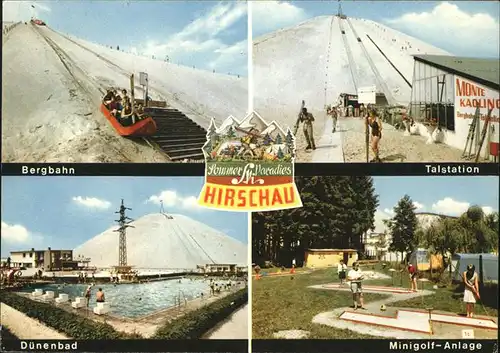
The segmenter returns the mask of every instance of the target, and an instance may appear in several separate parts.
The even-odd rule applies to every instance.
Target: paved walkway
[[[323,163],[344,163],[343,140],[342,126],[337,122],[337,131],[334,133],[332,133],[333,127],[333,119],[328,118],[325,124],[323,134],[319,141],[316,145],[317,149],[313,151],[312,162]]]
[[[249,337],[248,327],[249,313],[248,304],[242,307],[235,312],[229,317],[227,321],[223,323],[220,327],[213,331],[208,337],[208,339],[248,339]]]
[[[69,339],[68,337],[49,327],[9,306],[4,303],[1,303],[1,317],[0,321],[1,325],[5,325],[14,335],[20,339],[31,339],[62,340]]]

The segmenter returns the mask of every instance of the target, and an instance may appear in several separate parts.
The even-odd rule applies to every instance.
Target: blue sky
[[[431,44],[458,56],[499,57],[499,21],[500,3],[495,1],[465,1],[443,2],[405,1],[342,1],[343,12],[346,16],[368,19],[381,23]],[[260,35],[274,31],[280,28],[293,26],[306,20],[319,16],[336,14],[338,10],[338,1],[297,1],[293,2],[275,1],[252,3],[252,30],[254,39]]]
[[[487,213],[498,211],[499,197],[498,177],[484,177],[476,176],[458,177],[460,176],[448,177],[443,176],[437,177],[427,176],[423,177],[373,177],[376,192],[379,196],[379,205],[376,217],[376,225],[381,226],[381,220],[392,216],[394,207],[406,193],[411,197],[418,212],[430,212],[453,216],[458,216],[462,214],[472,205],[478,205]]]
[[[39,1],[25,1],[3,1],[3,12],[4,20],[29,20],[33,15],[45,21],[47,25],[60,32],[72,35],[93,42],[120,48],[162,58],[168,55],[172,62],[209,70],[216,69],[216,72],[247,75],[247,5],[243,2],[189,1]]]
[[[125,198],[125,205],[133,209],[127,214],[135,220],[147,214],[160,212],[159,200],[162,199],[166,213],[182,214],[203,223],[247,244],[248,217],[246,213],[231,213],[198,208],[194,203],[204,183],[204,177],[36,177],[2,177],[2,218],[1,233],[2,257],[8,256],[9,251],[45,247],[72,249],[109,228],[117,218],[115,212],[121,203],[121,198]]]

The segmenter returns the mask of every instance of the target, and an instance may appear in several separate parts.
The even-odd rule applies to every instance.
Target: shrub
[[[248,302],[248,289],[245,288],[220,299],[206,306],[190,312],[179,318],[165,324],[158,329],[152,339],[199,339],[206,333],[219,323],[231,315],[234,311]]]
[[[37,302],[10,292],[4,291],[0,291],[1,302],[2,302],[25,314],[30,317],[38,320],[56,330],[72,338],[85,340],[141,338],[136,334],[132,335],[116,331],[113,327],[107,324],[96,322],[65,310],[46,303]]]
[[[1,330],[0,333],[2,340],[18,340],[19,338],[12,333],[6,326],[1,326]]]

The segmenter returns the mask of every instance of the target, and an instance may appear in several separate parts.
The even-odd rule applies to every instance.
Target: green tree
[[[282,160],[284,158],[284,154],[282,149],[283,148],[279,147],[277,154],[278,159]]]
[[[292,259],[296,257],[298,266],[303,262],[305,251],[309,248],[355,248],[361,252],[364,248],[361,240],[364,233],[373,227],[373,221],[378,201],[374,191],[371,177],[328,176],[326,177],[297,177],[296,182],[304,207],[289,210],[254,213],[252,218],[253,224],[252,240],[253,262],[261,264],[265,261],[271,261],[276,264],[289,265]]]
[[[294,139],[291,130],[288,129],[285,139],[285,142],[290,149],[293,147]]]
[[[404,197],[400,199],[398,203],[394,208],[394,215],[387,223],[392,240],[389,250],[399,252],[403,255],[413,251],[417,245],[417,239],[416,235],[418,224],[417,218],[415,213],[416,207],[414,206],[410,196],[404,194]]]
[[[231,126],[230,126],[226,134],[227,137],[230,138],[235,138],[236,136],[236,134],[234,128]]]
[[[278,133],[276,137],[275,142],[277,144],[282,144],[283,142],[282,136]]]
[[[264,137],[264,139],[263,143],[265,146],[269,146],[273,142],[271,136],[270,137],[269,133],[266,133]]]

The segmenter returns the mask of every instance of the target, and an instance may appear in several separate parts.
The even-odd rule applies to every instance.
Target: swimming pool
[[[181,280],[177,279],[135,284],[98,284],[92,287],[92,295],[90,301],[90,308],[96,307],[96,293],[100,287],[104,291],[106,302],[111,303],[111,313],[114,315],[133,319],[141,316],[147,315],[159,310],[166,309],[175,305],[180,293],[182,302],[184,297],[188,300],[199,297],[202,293],[208,297],[209,291],[209,281],[198,279],[185,278]],[[61,293],[68,294],[72,301],[77,297],[83,297],[88,284],[51,284],[38,287],[34,286],[28,289],[24,289],[23,292],[32,292],[35,288],[40,288],[46,291],[54,291],[56,297]]]

